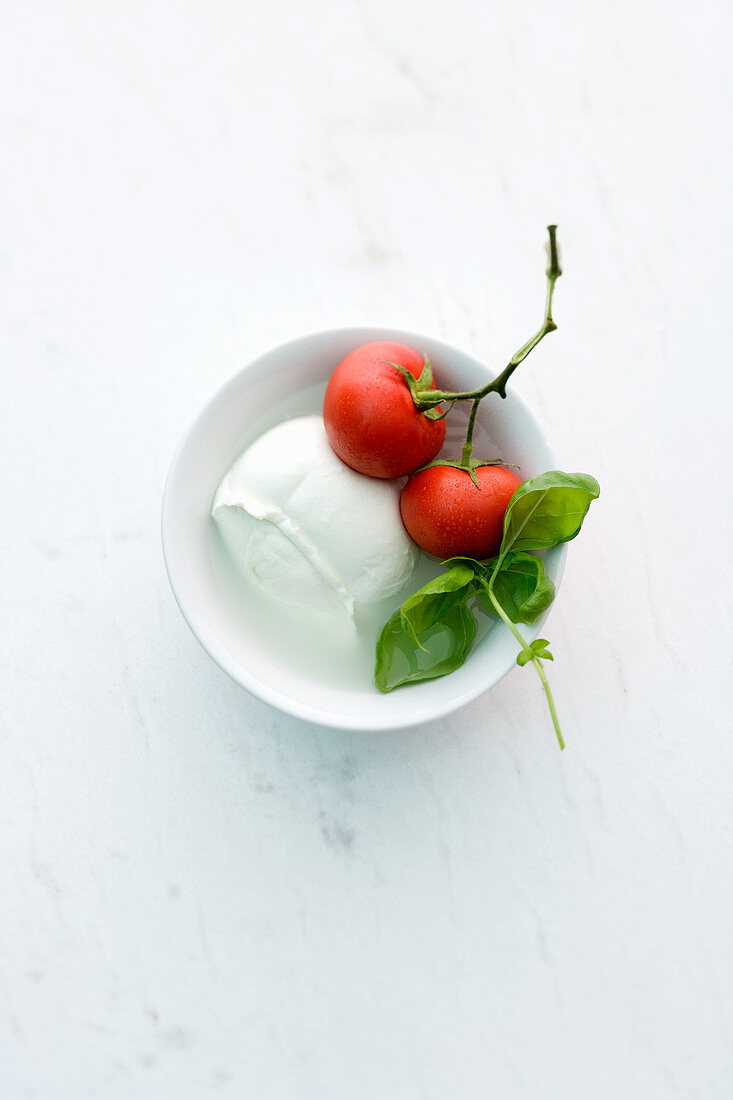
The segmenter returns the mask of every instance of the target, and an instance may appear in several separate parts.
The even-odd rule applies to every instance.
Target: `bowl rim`
[[[369,322],[316,329],[269,346],[249,360],[216,389],[188,425],[173,455],[163,488],[161,514],[161,543],[165,569],[174,598],[185,621],[196,639],[207,654],[232,680],[253,695],[284,713],[305,721],[330,728],[359,731],[395,730],[415,727],[447,716],[490,690],[516,666],[516,660],[509,660],[498,676],[488,676],[489,683],[477,676],[461,693],[447,695],[444,701],[423,707],[417,706],[406,716],[392,716],[386,711],[383,720],[359,714],[358,710],[338,712],[291,696],[254,674],[235,660],[210,626],[203,610],[186,605],[176,573],[176,552],[170,529],[174,490],[179,466],[194,437],[229,391],[237,391],[242,375],[275,352],[283,352],[308,340],[359,333],[360,343],[366,342],[364,336],[404,342],[424,340],[448,352],[458,352],[484,363],[476,355],[433,335]],[[529,405],[512,389],[512,399],[537,428],[555,469],[555,455]],[[568,546],[562,544],[553,551],[554,585],[559,588],[565,567]],[[524,627],[530,639],[546,621],[555,601],[532,627]]]

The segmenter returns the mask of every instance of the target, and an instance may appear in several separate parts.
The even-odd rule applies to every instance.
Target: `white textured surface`
[[[733,1090],[731,762],[730,434],[730,10],[722,2],[398,3],[5,3],[0,16],[0,299],[2,527],[1,717],[0,1097],[279,1100],[728,1098]],[[564,467],[596,473],[604,490],[570,556],[563,591],[548,628],[557,660],[551,671],[569,748],[558,753],[536,682],[522,669],[450,720],[398,735],[337,734],[282,717],[237,688],[202,653],[176,610],[162,570],[157,527],[161,487],[173,449],[202,402],[248,357],[302,330],[367,319],[434,332],[503,362],[539,320],[544,224],[558,221],[566,271],[556,293],[559,329],[518,372],[515,384],[540,415]]]

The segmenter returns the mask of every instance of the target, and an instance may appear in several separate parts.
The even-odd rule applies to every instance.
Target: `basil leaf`
[[[486,564],[472,558],[464,556],[456,556],[443,561],[442,565],[446,567],[451,567],[459,565],[471,571],[475,577],[484,576],[488,576],[490,572]]]
[[[457,563],[441,575],[426,584],[403,603],[400,609],[403,627],[415,644],[422,647],[417,637],[459,604],[464,602],[470,594],[475,571],[463,563]]]
[[[375,682],[380,691],[387,693],[402,685],[438,678],[453,671],[462,665],[470,649],[476,633],[476,621],[464,602],[447,612],[441,620],[433,623],[420,637],[421,648],[417,648],[404,627],[400,610],[396,612],[385,625],[378,640],[376,650]]]
[[[499,558],[500,563],[510,550],[530,551],[553,547],[576,537],[592,500],[597,498],[600,491],[597,481],[588,474],[568,474],[561,471],[551,471],[522,483],[513,495],[504,518],[504,529]]]
[[[525,665],[535,657],[547,660],[555,660],[549,649],[549,643],[547,639],[538,638],[531,642],[528,647],[520,652],[517,657],[517,664],[521,667]]]
[[[539,638],[533,641],[530,646],[534,655],[543,659],[554,661],[554,658],[549,649],[549,642],[547,639]]]
[[[511,621],[531,624],[552,604],[556,588],[547,573],[542,559],[524,552],[510,551],[501,562],[497,571],[494,575],[492,585],[494,594]],[[490,612],[497,613],[483,588],[479,594],[483,603]],[[497,558],[488,565],[490,572],[497,565]]]

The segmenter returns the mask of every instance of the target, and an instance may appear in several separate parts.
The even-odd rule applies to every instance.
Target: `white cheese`
[[[278,599],[321,610],[340,605],[353,618],[355,605],[373,603],[399,591],[415,566],[416,549],[403,527],[399,512],[400,483],[366,477],[350,469],[331,450],[320,416],[307,416],[285,421],[263,434],[235,461],[218,487],[211,510],[226,545],[240,568]]]

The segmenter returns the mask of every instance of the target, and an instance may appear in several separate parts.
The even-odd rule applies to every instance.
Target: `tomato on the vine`
[[[478,484],[478,488],[467,469],[448,465],[435,465],[419,471],[408,480],[401,494],[400,507],[403,522],[412,539],[425,551],[444,560],[456,556],[465,556],[480,560],[491,558],[497,554],[501,544],[504,516],[511,498],[522,481],[513,471],[498,465],[477,466],[474,471]]]
[[[446,430],[444,420],[431,419],[417,408],[404,376],[395,364],[409,372],[416,380],[425,375],[426,361],[415,351],[398,343],[378,341],[366,344],[353,350],[340,362],[329,381],[324,400],[323,419],[331,447],[346,464],[359,472],[373,477],[389,479],[410,474],[433,459],[443,445]],[[425,389],[435,388],[431,378]]]

